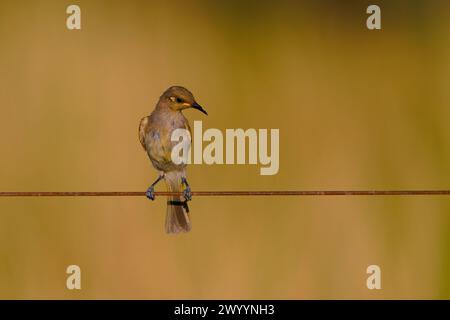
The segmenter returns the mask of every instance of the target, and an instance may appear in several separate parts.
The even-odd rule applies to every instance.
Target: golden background
[[[280,172],[274,176],[260,176],[258,165],[191,165],[187,174],[193,190],[255,190],[448,189],[450,185],[450,4],[446,1],[376,1],[382,11],[382,31],[369,31],[365,26],[369,1],[202,1],[2,1],[0,5],[0,98],[1,114],[0,139],[0,191],[144,191],[157,176],[136,136],[139,119],[151,112],[160,94],[172,84],[187,86],[209,113],[208,118],[193,109],[185,112],[190,121],[202,119],[204,128],[280,128]],[[293,299],[302,298],[450,298],[450,197],[419,196],[409,197],[195,197],[190,204],[194,229],[188,234],[170,237],[164,233],[165,200],[162,196],[151,202],[143,197],[63,198],[0,198],[0,298],[46,299],[51,298]],[[82,291],[66,290],[66,266],[77,263],[82,269]],[[82,30],[69,31],[66,27],[66,7],[72,3],[81,6]],[[382,269],[382,291],[366,289],[366,268],[375,263]]]

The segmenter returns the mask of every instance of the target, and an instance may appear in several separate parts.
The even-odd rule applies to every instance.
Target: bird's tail
[[[191,225],[189,213],[189,209],[186,200],[181,196],[169,196],[167,202],[166,225],[165,223],[166,232],[170,234],[174,234],[182,232],[187,232],[191,230]],[[165,174],[165,179],[168,191],[171,192],[179,192],[182,190],[181,175],[176,172],[169,172]]]

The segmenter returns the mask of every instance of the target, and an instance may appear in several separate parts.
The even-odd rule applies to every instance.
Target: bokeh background
[[[450,183],[450,4],[446,1],[375,1],[382,9],[382,31],[368,31],[365,25],[368,1],[112,1],[54,1],[2,1],[0,5],[0,147],[0,191],[144,191],[157,175],[139,144],[137,132],[139,120],[151,112],[160,94],[170,85],[179,84],[189,88],[209,113],[208,118],[195,111],[184,112],[190,120],[202,119],[204,128],[280,128],[280,172],[274,176],[260,176],[258,165],[191,165],[188,178],[194,190],[449,189]],[[412,197],[196,197],[191,203],[193,231],[177,237],[164,234],[165,199],[160,197],[152,203],[143,197],[71,198],[0,198],[0,298],[46,299],[50,298],[221,299],[450,298],[450,198],[441,196]],[[82,291],[70,291],[65,288],[67,265],[78,264],[82,271]],[[82,31],[66,30],[66,6],[77,3],[81,8]],[[373,263],[382,268],[382,291],[366,289],[366,268]]]

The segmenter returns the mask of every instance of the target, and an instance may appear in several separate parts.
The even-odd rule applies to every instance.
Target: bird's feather
[[[148,117],[143,117],[140,122],[139,127],[139,140],[144,150],[146,149],[146,145],[145,140],[146,132],[148,121]]]

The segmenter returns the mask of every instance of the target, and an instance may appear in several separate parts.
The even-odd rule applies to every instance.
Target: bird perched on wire
[[[193,108],[198,110],[207,115],[207,112],[196,102],[192,93],[184,87],[178,86],[172,86],[165,91],[161,96],[154,110],[149,116],[142,118],[139,127],[139,138],[140,142],[147,153],[153,165],[159,172],[159,177],[151,185],[147,190],[146,195],[149,199],[154,200],[154,187],[160,180],[165,179],[168,192],[180,192],[184,184],[183,196],[169,196],[167,203],[167,208],[165,228],[167,233],[174,233],[187,232],[191,229],[191,225],[187,201],[191,200],[191,191],[186,178],[186,163],[177,164],[172,161],[172,149],[178,142],[171,139],[173,131],[177,129],[185,129],[191,132],[189,124],[182,112],[183,109]]]

